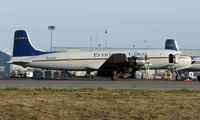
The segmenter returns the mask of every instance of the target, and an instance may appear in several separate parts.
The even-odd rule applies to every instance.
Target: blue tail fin
[[[26,31],[22,30],[19,30],[15,31],[14,41],[13,56],[13,57],[24,56],[32,56],[44,54],[49,53],[51,52],[45,52],[37,50],[34,48],[29,39],[29,37]]]
[[[179,49],[177,43],[174,39],[167,39],[165,45],[165,49],[174,50],[179,51]]]

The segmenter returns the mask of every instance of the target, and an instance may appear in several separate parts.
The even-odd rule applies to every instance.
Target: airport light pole
[[[105,30],[106,40],[106,49],[107,47],[107,30]]]
[[[135,49],[135,47],[137,46],[133,45],[133,49]]]
[[[48,28],[51,32],[51,44],[50,48],[51,46],[51,52],[52,50],[52,42],[53,30],[57,29],[56,28],[56,26],[48,26]]]
[[[92,37],[90,37],[90,51],[92,51]]]
[[[98,48],[102,47],[101,46],[101,44],[98,44]]]
[[[149,41],[147,40],[144,41],[145,45],[145,48],[150,48]]]
[[[146,46],[147,41],[146,40],[144,41],[145,47],[146,48],[147,48],[147,44]]]

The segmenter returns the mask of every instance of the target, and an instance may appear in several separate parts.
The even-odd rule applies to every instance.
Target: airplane
[[[191,67],[185,69],[188,71],[200,71],[200,56],[190,56],[192,59],[193,63]],[[165,49],[172,50],[180,51],[181,52],[179,49],[179,48],[176,41],[173,39],[167,39],[165,45]]]
[[[56,70],[77,71],[92,71],[97,70],[99,76],[110,76],[112,80],[117,80],[122,75],[126,73],[133,73],[138,70],[161,69],[169,69],[173,68],[173,70],[179,70],[188,68],[192,66],[193,60],[188,56],[184,56],[180,55],[181,52],[177,50],[155,49],[140,49],[108,50],[103,50],[99,51],[95,50],[91,51],[74,51],[54,52],[56,51],[50,52],[46,52],[36,49],[32,44],[29,38],[28,33],[24,30],[15,30],[14,41],[13,54],[12,58],[8,63],[19,65],[26,67],[31,67],[36,68]]]
[[[186,68],[179,71],[180,73],[184,73],[185,71],[190,72],[200,71],[200,56],[190,56],[192,59],[193,63],[191,67]],[[179,48],[176,41],[173,39],[167,39],[165,45],[165,49],[168,50],[174,50],[182,52],[179,50]]]

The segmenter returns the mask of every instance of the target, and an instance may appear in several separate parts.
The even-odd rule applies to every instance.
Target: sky
[[[152,48],[164,48],[165,40],[168,39],[175,39],[181,49],[200,49],[200,0],[1,0],[0,9],[0,23],[1,27],[0,32],[0,47],[6,48],[12,50],[13,48],[14,30],[26,30],[29,34],[30,39],[33,45],[37,48],[45,50],[50,50],[50,32],[48,29],[48,25],[55,25],[57,29],[53,31],[53,47],[90,47],[92,42],[92,46],[95,47],[100,43],[102,48],[106,46],[106,39],[105,30],[107,30],[107,46],[114,48],[132,48],[134,44],[136,48],[144,48],[148,45]]]

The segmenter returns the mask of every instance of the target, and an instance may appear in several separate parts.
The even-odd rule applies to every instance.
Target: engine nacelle
[[[137,57],[136,61],[136,65],[141,66],[145,65],[146,62],[146,58],[144,57]]]
[[[191,66],[195,61],[189,56],[185,56],[176,54],[172,55],[174,54],[169,54],[169,66],[173,68],[174,69],[178,70],[185,69],[191,67]],[[169,69],[171,69],[170,67]]]
[[[145,57],[132,57],[128,59],[130,64],[130,65],[137,66],[144,66],[146,64],[147,58]]]
[[[177,54],[169,54],[169,63],[172,64],[177,64],[179,60],[178,61],[179,55]]]

